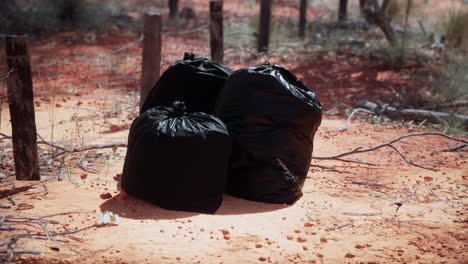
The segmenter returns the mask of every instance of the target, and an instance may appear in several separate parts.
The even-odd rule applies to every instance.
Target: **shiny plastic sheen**
[[[213,113],[217,98],[219,93],[222,89],[226,80],[232,72],[230,68],[224,65],[212,61],[205,58],[196,58],[192,53],[186,53],[184,60],[180,60],[171,65],[164,73],[152,89],[144,103],[140,113],[144,112],[150,108],[157,106],[171,106],[172,102],[177,101],[183,101],[186,103],[188,112],[203,112],[209,114]]]
[[[231,139],[224,124],[218,118],[202,113],[190,113],[184,112],[185,106],[175,102],[174,107],[161,107],[151,108],[134,120],[130,131],[122,178],[122,188],[129,194],[150,202],[166,209],[204,213],[214,213],[221,204],[225,185],[228,162],[231,149]]]
[[[308,173],[313,149],[313,142],[314,136],[321,122],[322,114],[321,105],[314,93],[307,88],[300,80],[282,66],[265,64],[235,71],[226,82],[225,87],[220,96],[215,113],[226,125],[233,140],[233,151],[230,162],[227,185],[227,192],[241,198],[262,202],[291,204],[297,201],[302,195],[302,188]]]

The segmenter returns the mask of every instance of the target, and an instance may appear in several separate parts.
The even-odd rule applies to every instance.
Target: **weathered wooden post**
[[[145,13],[144,17],[143,34],[142,68],[141,79],[140,104],[140,110],[143,105],[150,91],[160,77],[161,51],[162,41],[161,37],[162,23],[162,15],[158,13]]]
[[[11,75],[7,78],[7,85],[9,105],[12,128],[13,149],[15,166],[16,180],[22,180],[33,181],[40,180],[40,172],[38,162],[37,137],[33,97],[33,89],[30,54],[28,48],[28,36],[8,36],[5,38],[7,61],[8,66]]]
[[[307,11],[308,1],[306,0],[301,0],[300,5],[299,11],[300,15],[299,20],[299,36],[300,38],[304,38],[305,36],[305,31],[307,19],[306,17]]]
[[[258,51],[261,52],[267,52],[269,43],[270,33],[271,11],[272,13],[272,0],[261,0],[260,5],[260,21],[259,25],[258,44]]]
[[[223,0],[210,0],[209,6],[210,10],[210,37],[211,59],[214,61],[221,63],[223,63],[224,48],[223,47]]]

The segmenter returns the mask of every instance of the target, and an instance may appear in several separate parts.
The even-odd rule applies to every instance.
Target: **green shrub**
[[[444,72],[442,74],[442,80],[438,86],[434,88],[433,93],[440,96],[445,100],[449,101],[460,100],[468,100],[468,71],[466,71],[466,63],[468,63],[466,59],[458,62],[446,65]]]

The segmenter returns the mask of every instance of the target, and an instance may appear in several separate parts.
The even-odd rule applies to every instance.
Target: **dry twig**
[[[350,155],[359,153],[363,153],[373,151],[381,148],[388,147],[392,148],[396,152],[397,152],[406,163],[410,165],[429,170],[436,171],[432,168],[426,167],[427,164],[421,164],[415,163],[407,159],[403,153],[396,147],[393,144],[405,138],[411,137],[428,135],[439,136],[465,144],[468,144],[468,141],[450,136],[442,133],[436,132],[422,132],[420,133],[406,134],[390,141],[372,147],[366,148],[360,146],[352,150],[334,155],[330,156],[313,156],[312,159],[327,160],[337,160],[347,162],[351,162],[371,165],[378,166],[378,165],[372,163],[361,161],[349,159],[344,159],[343,157]]]
[[[372,114],[374,114],[373,112],[363,108],[357,108],[355,109],[354,109],[347,119],[344,127],[336,129],[332,129],[325,131],[327,133],[332,132],[343,131],[347,130],[349,126],[354,115],[360,112],[364,112]]]
[[[50,232],[49,231],[50,235],[57,236],[74,234],[91,228],[97,228],[106,226],[109,224],[97,224],[93,225],[78,229],[72,231],[62,232],[56,233],[58,232]],[[34,233],[32,234],[17,234],[13,236],[18,238],[25,237],[48,237],[48,234]]]
[[[439,149],[435,151],[437,152],[453,152],[461,150],[467,147],[468,147],[468,144],[464,143],[466,144],[461,144],[450,147]]]

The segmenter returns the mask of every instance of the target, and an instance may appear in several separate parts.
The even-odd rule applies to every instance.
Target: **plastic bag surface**
[[[321,122],[322,114],[321,105],[314,93],[291,73],[282,66],[265,64],[235,71],[226,82],[225,87],[221,94],[215,113],[226,125],[233,140],[233,151],[230,162],[227,185],[227,192],[241,198],[262,202],[292,204],[302,196],[302,188],[309,169],[313,147],[314,136]]]
[[[224,65],[212,61],[205,58],[195,58],[195,55],[191,53],[185,53],[184,59],[176,62],[169,67],[162,75],[150,92],[140,112],[141,114],[150,108],[157,106],[171,106],[172,102],[177,101],[185,101],[188,112],[203,112],[209,114],[213,113],[217,98],[219,93],[223,88],[225,82],[232,72],[230,68]]]
[[[232,142],[225,126],[219,119],[204,113],[186,113],[184,104],[180,102],[175,102],[173,107],[159,107],[151,108],[135,119],[131,127],[128,142],[128,147],[123,170],[121,186],[129,194],[150,202],[166,209],[204,213],[214,213],[221,205],[225,184],[228,163]]]

